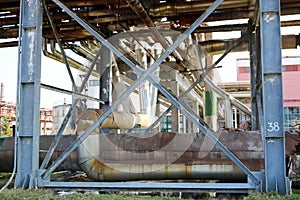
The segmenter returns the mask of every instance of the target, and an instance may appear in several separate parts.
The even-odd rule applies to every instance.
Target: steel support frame
[[[285,139],[283,121],[283,102],[282,79],[282,66],[281,43],[280,20],[280,0],[268,0],[270,1],[260,0],[260,25],[261,47],[262,80],[262,91],[263,121],[263,128],[262,132],[264,145],[265,165],[265,175],[266,191],[276,191],[282,194],[286,194],[289,193],[289,182],[286,176],[285,149]]]
[[[17,142],[18,140],[17,153],[17,174],[15,182],[15,188],[32,188],[37,187],[37,171],[39,167],[39,146],[40,124],[40,93],[41,61],[42,33],[42,4],[41,0],[21,0],[20,5],[19,51],[18,76],[17,112],[18,117],[17,132]]]
[[[34,167],[33,171],[26,173],[32,177],[30,180],[37,180],[37,187],[76,188],[98,188],[133,189],[141,188],[153,190],[171,190],[180,186],[178,183],[174,184],[164,183],[148,183],[144,184],[138,183],[132,183],[133,185],[121,183],[103,183],[99,182],[93,183],[75,183],[63,182],[59,183],[50,181],[50,175],[55,169],[71,152],[75,150],[82,141],[87,138],[90,133],[121,103],[143,81],[147,79],[153,83],[177,108],[181,110],[184,115],[191,121],[213,142],[248,176],[248,183],[238,185],[233,183],[217,184],[185,183],[180,189],[194,191],[201,190],[226,191],[227,188],[232,192],[241,190],[249,192],[252,191],[260,191],[262,176],[263,173],[259,173],[251,172],[248,168],[208,131],[204,128],[194,116],[190,113],[188,108],[178,100],[163,87],[159,83],[158,77],[153,73],[165,58],[175,50],[181,42],[185,40],[187,36],[191,34],[209,14],[215,10],[222,2],[222,0],[216,0],[209,9],[200,16],[182,36],[171,45],[161,57],[157,59],[149,69],[145,71],[136,66],[125,57],[101,36],[93,31],[93,29],[86,24],[71,11],[66,8],[62,3],[57,0],[52,1],[63,9],[108,48],[117,56],[130,66],[140,77],[137,81],[133,83],[121,97],[102,114],[96,122],[88,128],[86,132],[77,139],[66,151],[63,155],[46,170],[45,169],[37,170],[39,167]],[[38,157],[38,143],[35,142],[30,149],[34,148],[34,155],[31,155],[28,160],[36,162]],[[23,108],[27,106],[28,102],[22,100],[26,95],[22,92],[22,87],[20,90],[21,94],[20,95],[21,103],[24,104]],[[35,124],[31,126],[39,124],[39,120],[32,119],[30,122]],[[34,134],[38,139],[39,135],[39,130],[35,130]],[[39,83],[34,91],[39,92]],[[41,20],[42,16],[36,16],[36,20]],[[27,146],[21,144],[20,149]],[[37,114],[36,107],[32,108]],[[41,34],[37,41],[41,40]],[[34,63],[40,63],[40,59]],[[36,76],[35,82],[39,80]],[[21,159],[21,163],[23,161],[27,159]],[[24,46],[24,48],[28,48],[29,46]],[[32,1],[25,1],[30,3]],[[24,128],[21,125],[20,128]],[[39,46],[38,43],[35,45]]]

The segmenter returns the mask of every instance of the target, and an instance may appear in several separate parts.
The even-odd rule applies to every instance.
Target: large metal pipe
[[[94,133],[89,137],[79,146],[78,150],[73,152],[55,171],[65,170],[78,171],[83,170],[92,178],[96,180],[107,181],[152,180],[158,179],[162,180],[179,179],[191,179],[206,180],[210,179],[233,180],[241,181],[247,177],[217,148],[212,144],[201,134],[182,134],[168,133],[146,134],[142,133],[126,134],[105,134]],[[219,139],[252,170],[258,171],[264,168],[261,136],[259,132],[236,132],[223,131],[219,133]],[[13,168],[14,156],[14,137],[0,137],[0,172],[11,172]],[[297,133],[290,132],[286,132],[286,152],[287,156],[296,157],[300,154],[296,147],[300,138]],[[51,162],[55,161],[76,139],[76,135],[63,135],[52,157]],[[42,161],[51,142],[55,136],[49,135],[42,135],[40,138],[40,161]],[[290,171],[292,178],[299,177],[299,170]]]
[[[14,137],[0,137],[0,171],[3,172],[11,172],[13,168],[14,158],[14,144],[15,140]],[[64,135],[62,139],[58,144],[52,157],[51,162],[55,161],[67,148],[69,146],[76,140],[76,135]],[[77,151],[75,151],[71,153],[71,154],[57,169],[57,171],[63,170],[67,170],[76,171],[81,170],[80,166],[78,164],[78,156]],[[39,160],[42,161],[45,155],[48,150],[52,140],[53,140],[55,136],[53,135],[43,135],[41,136],[40,137],[40,141]]]
[[[79,163],[83,170],[92,178],[99,181],[149,180],[191,179],[208,180],[206,179],[222,180],[246,180],[246,175],[228,158],[205,137],[201,134],[177,134],[179,133],[137,134],[126,135],[118,134],[111,134],[107,135],[94,133],[81,144],[78,149]],[[261,141],[261,135],[257,132],[231,132],[223,131],[216,134],[223,143],[253,171],[260,171],[264,168],[263,161],[263,149]]]

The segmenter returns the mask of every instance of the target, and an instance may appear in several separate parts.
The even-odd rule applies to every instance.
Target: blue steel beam
[[[241,194],[242,193],[247,194],[252,193],[257,191],[257,187],[253,184],[243,183],[170,183],[154,182],[156,183],[148,182],[125,182],[127,183],[121,182],[88,182],[84,183],[80,182],[50,182],[39,187],[44,187],[48,188],[69,190],[80,189],[92,190],[110,192],[131,191],[148,192],[146,191],[157,192],[178,192],[195,193],[208,192],[231,193],[237,193]]]
[[[262,77],[263,103],[263,113],[264,117],[263,128],[263,136],[265,160],[265,173],[266,191],[277,191],[282,194],[285,194],[289,192],[288,190],[286,174],[285,151],[285,141],[283,121],[283,99],[282,82],[281,43],[280,20],[280,0],[260,0],[260,24],[261,46]]]
[[[40,88],[41,66],[42,29],[42,20],[43,14],[40,0],[22,0],[20,4],[20,23],[19,48],[20,50],[18,72],[18,84],[19,92],[18,90],[17,109],[18,114],[17,133],[18,140],[17,151],[17,174],[15,182],[15,188],[32,188],[37,186],[36,177],[36,173],[39,166],[39,146],[40,124]]]
[[[130,93],[134,91],[136,87],[140,86],[140,83],[150,77],[150,81],[175,105],[184,115],[188,117],[190,121],[197,125],[200,130],[214,143],[243,171],[257,184],[261,182],[259,178],[258,178],[234,155],[214,136],[207,131],[187,110],[184,105],[177,101],[176,97],[170,94],[168,90],[161,86],[157,78],[153,73],[157,68],[167,57],[169,55],[196,29],[212,11],[216,9],[222,2],[221,0],[217,0],[184,32],[182,36],[175,41],[166,51],[161,57],[157,59],[151,67],[141,75],[142,72],[130,61],[125,57],[108,42],[98,34],[74,13],[58,0],[53,0],[57,5],[63,9],[80,24],[84,27],[98,39],[104,45],[108,47],[137,73],[141,77],[131,85],[116,102],[103,113],[96,122],[87,129],[85,133],[80,136],[55,162],[42,174],[43,178],[48,177],[63,160],[73,151],[77,148],[80,143],[88,137],[94,129],[98,127],[118,105],[126,99]]]

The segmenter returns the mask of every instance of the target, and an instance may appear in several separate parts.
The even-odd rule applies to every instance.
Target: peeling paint
[[[34,54],[35,40],[34,42],[35,37],[33,36],[35,36],[35,32],[32,30],[28,33],[29,43],[29,55],[28,70],[28,74],[29,80],[27,81],[33,81],[34,67]]]
[[[102,89],[102,90],[105,95],[109,94],[108,93],[107,89],[105,88]]]
[[[264,15],[264,20],[268,23],[272,21],[276,18],[277,14],[273,13],[264,13],[263,17]]]
[[[34,6],[34,0],[26,0],[27,2],[28,7],[30,8]],[[35,12],[31,12],[31,17],[34,18],[35,14]]]
[[[274,82],[275,84],[276,78],[275,76],[270,76],[272,77],[268,77],[267,76],[266,81],[271,83],[273,86]]]
[[[29,7],[31,7],[33,3],[33,0],[27,0],[27,3]]]

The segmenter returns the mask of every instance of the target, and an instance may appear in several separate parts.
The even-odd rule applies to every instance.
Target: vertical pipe
[[[18,133],[17,176],[16,175],[15,186],[17,188],[33,188],[37,186],[37,177],[36,173],[39,166],[39,150],[40,118],[40,88],[41,66],[42,29],[42,4],[41,0],[22,0],[20,11],[21,19],[20,23],[22,45],[19,60],[19,77],[18,84],[20,97],[17,102],[19,114]]]
[[[217,116],[217,98],[216,94],[213,90],[213,88],[212,88],[207,85],[205,87],[205,99],[204,114],[204,118],[207,123],[211,126],[214,131],[217,131],[218,129]],[[211,56],[207,56],[205,59],[205,61],[206,67],[211,66],[213,62],[213,58]],[[212,39],[212,33],[204,33],[204,37],[206,41],[207,40]],[[212,80],[214,79],[214,72],[211,70],[209,74],[206,75]],[[231,105],[230,108],[231,110]],[[226,112],[228,111],[227,109]]]
[[[282,81],[281,44],[280,21],[280,0],[268,0],[270,1],[260,0],[260,22],[261,30],[260,28],[261,38],[262,73],[263,93],[263,111],[264,119],[263,130],[265,158],[265,171],[266,191],[276,191],[282,194],[288,193],[285,168],[285,139],[283,127],[283,100]]]
[[[145,81],[143,82],[142,82],[139,88],[140,106],[141,115],[142,114],[149,114],[151,104],[150,99],[150,93],[149,89],[150,85],[149,81]],[[140,64],[141,62],[141,67],[146,70],[148,68],[147,57],[147,53],[145,49],[146,47],[147,49],[148,44],[143,41],[138,42],[143,46],[138,45],[137,44],[135,49],[137,58],[136,59]]]
[[[192,102],[192,107],[196,114],[197,113],[198,115],[199,111],[199,105],[198,101],[194,100]],[[197,126],[198,125],[192,124],[191,125],[191,129],[192,127],[191,132],[194,133],[199,132],[199,130]]]
[[[225,112],[225,127],[230,129],[234,128],[233,125],[233,113],[232,108],[233,110],[231,103],[230,98],[229,98],[226,96],[224,100]]]
[[[171,112],[172,120],[171,124],[172,130],[172,132],[180,132],[180,118],[179,109],[175,107],[174,107]],[[176,79],[175,73],[176,73],[173,69],[170,74],[175,75],[171,78],[175,78],[174,79],[170,81],[170,86],[171,92],[177,96],[178,98],[179,94],[179,84]]]
[[[217,129],[217,96],[215,92],[210,89],[207,90],[209,91],[205,91],[205,107],[204,112],[205,120],[212,128],[215,132]]]

